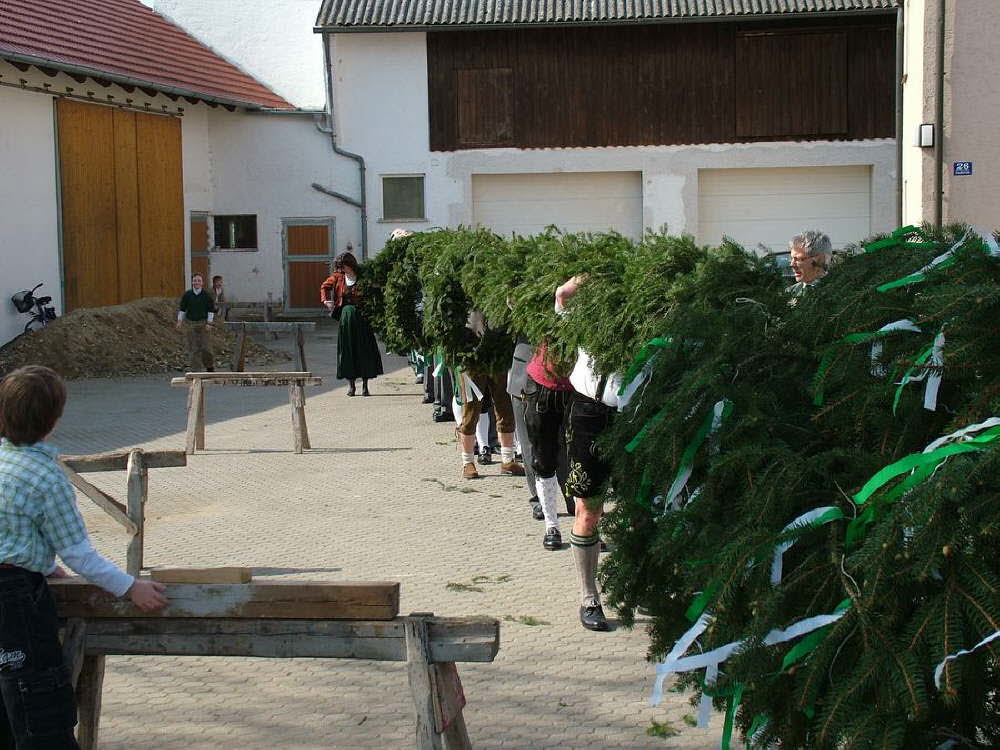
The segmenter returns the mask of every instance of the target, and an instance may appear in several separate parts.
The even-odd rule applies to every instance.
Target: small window
[[[257,215],[228,215],[228,216],[214,216],[214,226],[215,248],[223,250],[244,249],[257,249]]]
[[[424,193],[424,175],[414,176],[382,176],[382,220],[425,220]]]

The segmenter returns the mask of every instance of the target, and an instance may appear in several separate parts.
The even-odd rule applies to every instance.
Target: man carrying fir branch
[[[827,234],[810,229],[792,238],[789,244],[790,254],[790,264],[796,280],[787,290],[792,297],[792,305],[809,289],[827,274],[829,263],[832,257],[832,244]]]

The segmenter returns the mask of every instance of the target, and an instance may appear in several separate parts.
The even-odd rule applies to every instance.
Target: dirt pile
[[[20,337],[0,348],[0,375],[27,364],[47,365],[67,378],[120,376],[188,370],[188,357],[183,333],[175,328],[177,301],[172,298],[144,298],[120,305],[75,310],[49,324],[46,328]],[[238,337],[220,327],[212,327],[210,335],[218,369],[227,369]],[[285,352],[275,351],[249,340],[247,347],[247,364],[285,361],[291,358]]]

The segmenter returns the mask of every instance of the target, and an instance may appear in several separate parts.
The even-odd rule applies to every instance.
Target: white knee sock
[[[546,478],[536,477],[536,488],[538,497],[543,511],[546,529],[553,527],[559,528],[557,505],[557,500],[561,495],[558,478],[555,476]]]
[[[453,398],[451,402],[451,405],[454,418],[457,424],[461,424],[462,420],[462,406],[458,403],[457,399]]]
[[[463,465],[469,463],[474,463],[474,453],[466,453],[462,452],[462,459]]]
[[[510,463],[514,461],[514,448],[501,446],[500,453],[501,451],[501,459],[502,463]]]
[[[481,413],[476,428],[476,438],[480,452],[489,447],[489,426],[490,422],[488,413]]]

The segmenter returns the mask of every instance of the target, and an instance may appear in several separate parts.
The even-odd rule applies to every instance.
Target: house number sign
[[[968,176],[973,174],[973,162],[969,161],[958,161],[953,163],[953,174],[956,176]]]

